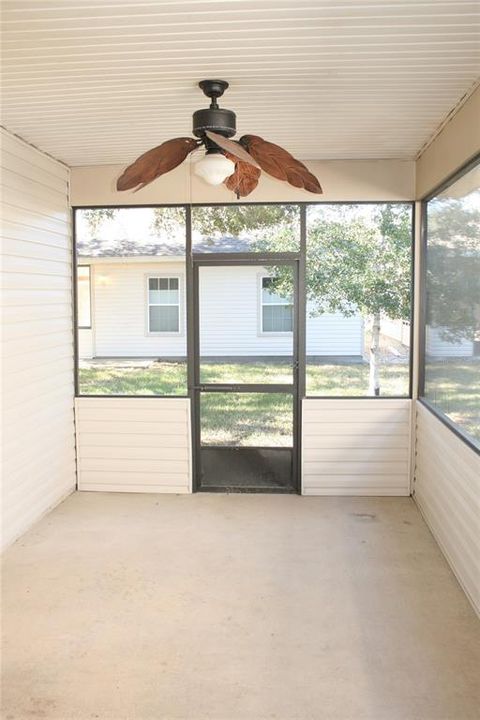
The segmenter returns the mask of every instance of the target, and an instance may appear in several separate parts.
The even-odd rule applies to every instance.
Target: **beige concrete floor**
[[[5,641],[3,653],[4,689],[3,719],[108,720],[216,719],[221,720],[472,720],[480,717],[480,625],[410,498],[311,498],[265,495],[214,495],[176,496],[76,493],[5,553],[3,614]]]

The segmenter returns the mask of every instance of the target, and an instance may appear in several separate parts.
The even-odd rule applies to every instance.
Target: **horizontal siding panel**
[[[333,399],[315,398],[307,398],[307,400],[314,400],[314,403],[304,402],[303,412],[305,416],[311,413],[317,413],[320,409],[317,404],[321,401],[321,410],[340,410],[344,411],[351,410],[374,410],[378,406],[379,409],[405,409],[405,399],[385,398],[337,398]],[[339,400],[341,400],[341,407],[339,407]]]
[[[379,475],[368,475],[361,476],[354,472],[351,474],[333,475],[321,475],[317,473],[311,476],[305,475],[311,478],[310,483],[312,487],[321,488],[333,488],[337,487],[342,488],[353,488],[351,489],[366,487],[376,488],[381,490],[383,487],[390,488],[404,488],[404,483],[402,483],[398,476],[389,474]]]
[[[348,448],[348,462],[364,462],[377,463],[397,461],[408,462],[409,451],[409,447],[400,448],[392,447],[390,443],[387,447],[382,448],[380,443],[377,442],[375,446],[365,448],[362,442],[360,437],[358,447],[354,447]],[[319,443],[317,441],[315,447],[309,448],[309,462],[313,462],[317,461],[344,463],[346,458],[345,447],[338,447],[332,448],[329,442],[330,435],[327,440],[327,446],[318,447]]]
[[[73,394],[74,384],[73,374],[70,368],[62,373],[55,373],[53,370],[49,377],[42,377],[33,382],[19,388],[12,387],[5,389],[3,397],[4,408],[12,408],[23,403],[30,403],[33,395],[37,399],[44,399],[46,402],[51,395],[60,391],[70,394]]]
[[[363,435],[365,436],[373,434],[378,436],[385,435],[395,435],[398,433],[402,435],[408,434],[409,427],[408,423],[402,422],[397,423],[376,421],[377,422],[369,422],[368,413],[364,422],[352,423],[334,423],[330,424],[326,421],[320,422],[308,422],[305,418],[303,423],[304,427],[304,435],[307,440],[309,436],[316,436],[320,434],[329,435],[336,435],[341,432],[347,435]]]
[[[309,399],[303,401],[302,426],[302,493],[308,495],[408,495],[410,491],[410,422],[411,400],[398,400],[386,401],[386,405],[374,399],[346,400]]]
[[[363,475],[399,476],[404,477],[408,470],[408,466],[407,462],[394,461],[390,462],[379,462],[375,461],[363,462],[344,462],[310,461],[304,461],[304,475],[348,475],[352,474]]]
[[[129,408],[124,412],[127,420],[135,426],[142,423],[156,424],[175,423],[182,423],[186,421],[187,415],[186,409],[154,409],[141,409]],[[113,421],[118,421],[118,410],[111,409],[89,408],[80,408],[78,415],[80,421],[85,422],[92,421],[109,423]],[[132,426],[132,431],[139,432],[138,428]]]
[[[83,420],[81,424],[81,428],[83,432],[92,433],[97,433],[103,430],[110,434],[115,433],[126,435],[139,433],[153,435],[163,434],[165,436],[175,435],[184,431],[185,427],[185,422],[167,423],[138,422],[133,424],[129,421],[118,420],[109,422],[107,424],[103,421]]]
[[[152,475],[165,474],[182,475],[184,476],[188,474],[188,461],[170,460],[163,459],[159,460],[136,458],[129,460],[130,459],[112,457],[106,458],[85,458],[82,454],[81,461],[82,471],[103,472],[113,472],[123,475],[132,472],[139,472]]]
[[[58,303],[37,305],[36,306],[22,305],[11,305],[2,307],[2,318],[5,328],[12,324],[18,324],[19,326],[37,321],[62,319],[71,317],[71,303]]]
[[[60,207],[64,207],[65,193],[66,189],[64,184],[60,183],[59,189],[50,187],[40,180],[36,180],[33,178],[18,174],[18,171],[13,171],[3,166],[1,175],[2,177],[1,186],[8,188],[19,193],[23,193],[36,198],[46,203],[53,202],[57,203]]]
[[[62,196],[54,197],[50,196],[42,199],[28,193],[28,192],[10,188],[4,184],[0,184],[3,200],[6,204],[20,208],[24,208],[39,215],[54,219],[65,224],[65,229],[67,228],[68,218],[65,212],[64,197],[62,202]]]
[[[326,411],[322,409],[309,408],[304,414],[305,419],[310,423],[353,423],[374,422],[399,423],[407,423],[409,420],[409,409],[375,407],[370,408],[360,409],[330,409]]]
[[[34,307],[50,305],[59,306],[70,302],[70,308],[72,296],[71,289],[67,287],[61,289],[53,290],[47,288],[39,289],[19,288],[11,287],[6,289],[2,289],[2,298],[4,307]]]
[[[100,460],[108,462],[115,460],[129,460],[147,462],[151,460],[164,462],[169,461],[178,462],[179,448],[185,449],[187,445],[165,446],[149,446],[131,447],[131,438],[128,447],[122,446],[106,446],[102,445],[84,446],[84,434],[81,438],[82,446],[82,453],[83,463],[87,460]]]
[[[365,497],[390,496],[397,497],[409,495],[409,490],[403,486],[393,487],[388,487],[384,486],[380,489],[375,487],[361,486],[357,486],[339,487],[336,483],[329,487],[314,487],[309,490],[308,495],[311,496],[356,496]]]
[[[480,457],[425,407],[416,402],[416,455],[414,497],[432,532],[476,610],[480,615],[480,575],[479,568],[480,546]]]
[[[71,276],[71,263],[70,259],[59,260],[55,258],[44,258],[48,254],[43,251],[43,257],[28,257],[9,254],[8,255],[4,244],[4,254],[2,266],[2,272],[7,273],[22,273],[38,275],[58,275],[70,280]]]
[[[100,434],[81,431],[79,434],[79,442],[81,443],[85,457],[89,457],[89,452],[97,452],[99,448],[105,454],[111,452],[115,453],[117,457],[120,449],[126,452],[144,452],[148,449],[152,451],[160,451],[165,448],[170,449],[183,448],[188,450],[189,444],[189,439],[184,433],[176,436],[162,434],[155,437],[154,446],[152,444],[152,438],[147,434],[130,434],[128,442],[128,448],[124,447],[125,441],[122,434],[115,434],[107,432]]]
[[[51,363],[63,358],[72,358],[73,352],[73,339],[70,345],[63,344],[58,347],[49,347],[41,350],[37,348],[35,353],[21,353],[3,361],[3,367],[5,374],[36,369],[40,366],[44,367]]]
[[[12,223],[18,222],[21,227],[25,226],[34,229],[38,226],[45,232],[50,232],[56,235],[65,236],[69,231],[70,224],[66,214],[63,218],[59,217],[50,217],[46,214],[40,212],[34,208],[28,207],[27,203],[20,203],[18,198],[16,203],[9,204],[3,198],[2,210],[3,220]]]
[[[30,353],[32,349],[32,345],[34,341],[32,336],[29,342],[29,338],[23,338],[10,341],[6,341],[2,342],[5,361]],[[46,350],[56,348],[60,348],[64,346],[66,342],[66,335],[62,332],[55,332],[53,329],[52,332],[47,333],[42,336],[42,347]],[[69,337],[71,347],[73,343],[73,338]]]
[[[155,409],[159,410],[158,398],[154,397],[144,398],[146,397],[124,396],[111,396],[99,397],[94,396],[90,397],[83,397],[78,401],[79,409],[91,408],[106,409],[120,409],[124,410],[139,409]],[[180,396],[178,397],[161,397],[162,411],[169,409],[185,409],[185,402],[186,398]]]
[[[360,434],[352,435],[316,435],[304,436],[303,443],[313,453],[317,451],[328,450],[335,452],[341,451],[342,453],[360,448],[377,450],[390,449],[400,449],[409,452],[410,441],[408,436],[388,435],[364,435]],[[309,422],[304,419],[304,423]]]
[[[65,180],[43,170],[13,153],[8,152],[7,147],[2,147],[1,161],[2,173],[11,171],[13,167],[20,181],[29,178],[33,181],[39,183],[49,190],[56,192],[62,192],[65,196],[68,191],[68,186]]]
[[[36,291],[58,289],[70,289],[71,285],[71,276],[64,273],[60,276],[42,273],[37,274],[33,272],[24,271],[12,273],[2,272],[1,277],[1,288],[8,289],[34,290]]]
[[[145,492],[147,487],[152,492],[191,492],[191,482],[190,399],[184,398],[76,398],[77,449],[79,465],[79,489],[108,491]]]
[[[64,233],[56,233],[36,227],[32,227],[25,223],[7,221],[4,216],[2,224],[3,237],[9,240],[27,243],[31,249],[32,257],[36,257],[37,253],[42,253],[41,257],[45,257],[46,250],[43,247],[54,248],[66,255],[71,256],[72,250],[70,246],[65,246]]]
[[[96,482],[94,477],[92,481],[86,479],[82,488],[85,491],[110,492],[150,493],[175,494],[186,494],[190,491],[181,484],[177,485],[158,484],[150,484],[142,483],[140,478],[137,479],[137,484],[128,485],[124,484],[118,484],[114,482],[108,483]]]
[[[2,318],[4,331],[2,335],[3,441],[2,469],[3,473],[2,544],[7,546],[29,528],[31,524],[74,489],[76,480],[75,453],[72,310],[70,213],[68,205],[68,169],[14,137],[1,130],[2,200]]]
[[[7,132],[2,132],[2,155],[4,158],[5,166],[11,170],[20,172],[19,167],[19,162],[22,161],[28,166],[29,170],[25,177],[34,177],[32,169],[37,167],[46,184],[49,182],[51,177],[63,185],[64,197],[67,193],[68,181],[69,174],[68,168],[49,157],[42,152],[34,148],[12,136]]]
[[[72,319],[70,314],[60,318],[51,318],[47,320],[37,320],[32,318],[30,322],[18,322],[4,325],[2,333],[2,340],[6,345],[7,348],[12,347],[15,341],[20,341],[29,338],[31,342],[35,342],[35,338],[50,334],[66,333],[71,332],[71,325]]]

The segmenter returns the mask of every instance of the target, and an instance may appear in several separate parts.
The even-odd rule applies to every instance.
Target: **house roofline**
[[[185,263],[186,259],[185,255],[177,255],[161,256],[155,255],[133,256],[90,256],[82,255],[77,257],[77,265],[109,264],[129,264],[136,263],[140,264],[151,263]]]

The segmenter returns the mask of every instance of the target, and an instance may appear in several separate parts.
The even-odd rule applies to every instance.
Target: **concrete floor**
[[[212,495],[176,496],[76,493],[5,553],[3,615],[5,634],[3,720],[153,720],[172,719],[261,720],[478,720],[480,713],[480,624],[410,498],[308,498],[267,495]]]

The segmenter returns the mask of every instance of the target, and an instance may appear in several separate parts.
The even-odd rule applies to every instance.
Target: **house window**
[[[180,322],[179,277],[150,277],[148,280],[148,312],[149,332],[154,333],[178,333],[180,330]]]
[[[91,289],[90,266],[82,265],[77,267],[77,302],[78,324],[79,329],[87,329],[91,328]]]
[[[293,328],[293,306],[291,297],[283,297],[273,291],[272,287],[274,279],[270,277],[262,277],[261,282],[261,310],[262,326],[261,328],[263,333],[279,333],[292,332]]]

